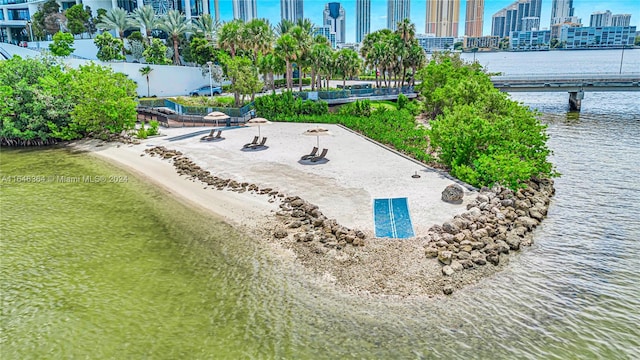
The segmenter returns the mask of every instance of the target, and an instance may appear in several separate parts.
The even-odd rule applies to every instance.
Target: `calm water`
[[[563,176],[556,181],[557,194],[550,208],[548,218],[536,232],[534,246],[513,259],[503,273],[441,300],[370,300],[332,293],[331,289],[316,288],[295,272],[269,260],[268,251],[224,224],[193,210],[117,169],[82,154],[69,154],[61,150],[31,151],[1,151],[0,168],[5,181],[0,184],[1,285],[0,352],[3,359],[52,358],[187,358],[396,359],[444,358],[543,359],[640,359],[640,220],[640,206],[637,201],[640,185],[640,102],[627,93],[586,93],[581,114],[566,114],[568,94],[519,93],[514,98],[542,111],[542,120],[548,123],[554,162]],[[509,68],[525,54],[477,54],[481,62],[491,57],[490,66]],[[118,182],[87,182],[63,183],[47,179],[60,174],[70,177],[99,175]],[[562,52],[564,62],[574,64],[585,56],[600,56],[608,51]],[[45,183],[17,183],[12,175],[43,175]],[[526,53],[530,56],[555,55],[559,53]],[[640,51],[635,51],[636,64],[640,67]],[[539,59],[532,63],[548,68]]]

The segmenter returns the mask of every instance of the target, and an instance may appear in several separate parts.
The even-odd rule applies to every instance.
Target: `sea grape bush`
[[[515,189],[524,186],[525,182],[534,177],[552,177],[557,176],[552,164],[547,160],[551,152],[546,144],[547,140],[546,127],[537,120],[536,113],[509,98],[507,94],[502,93],[495,89],[488,76],[478,63],[468,64],[461,61],[458,55],[444,54],[435,54],[426,68],[422,69],[418,75],[421,83],[416,86],[424,100],[424,108],[430,120],[430,128],[428,134],[431,146],[437,155],[437,161],[449,168],[452,175],[474,186],[490,186],[494,184],[501,184]]]
[[[106,139],[111,134],[117,134],[124,130],[132,129],[136,120],[136,84],[123,74],[115,73],[109,68],[93,64],[81,66],[77,69],[67,68],[51,58],[25,59],[16,56],[0,63],[0,92],[7,101],[0,108],[0,138],[3,143],[23,143],[30,140],[49,141],[53,139],[70,140],[88,136]]]

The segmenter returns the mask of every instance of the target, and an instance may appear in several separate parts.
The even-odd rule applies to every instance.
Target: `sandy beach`
[[[289,260],[317,276],[318,280],[350,293],[404,297],[442,294],[442,286],[449,285],[459,289],[499,270],[503,266],[482,266],[445,277],[438,259],[425,256],[425,247],[429,242],[428,230],[434,225],[439,225],[467,211],[467,204],[475,200],[477,192],[471,188],[466,189],[462,204],[452,204],[440,200],[443,189],[456,181],[447,175],[418,163],[338,125],[319,125],[330,130],[330,135],[319,137],[302,135],[317,124],[273,123],[259,127],[222,128],[223,141],[200,141],[212,128],[177,128],[160,130],[163,136],[146,139],[135,145],[91,142],[83,142],[74,145],[122,166],[163,188],[176,197],[208,211],[271,245],[276,245]],[[273,238],[273,230],[278,224],[277,215],[282,199],[257,193],[220,190],[196,180],[179,175],[170,160],[149,156],[144,151],[159,146],[177,150],[213,175],[270,188],[288,196],[297,196],[318,207],[325,216],[348,228],[362,231],[366,236],[365,246],[324,249],[321,244],[302,246],[290,236],[280,239]],[[373,199],[407,197],[415,237],[407,239],[375,238]],[[311,165],[300,160],[301,156],[310,152],[319,142],[320,149],[327,148],[326,162]],[[248,151],[241,149],[259,133],[268,138],[265,149]]]

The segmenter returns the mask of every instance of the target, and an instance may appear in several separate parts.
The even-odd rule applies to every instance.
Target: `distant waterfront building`
[[[331,32],[335,34],[336,44],[341,44],[345,43],[345,34],[346,30],[345,21],[345,11],[341,4],[337,2],[326,3],[323,15],[323,25],[330,28]]]
[[[613,14],[611,18],[611,26],[620,26],[625,27],[630,25],[631,14]]]
[[[303,0],[280,0],[281,8],[281,18],[295,23],[296,22],[301,19],[304,19],[303,8]]]
[[[564,48],[569,49],[605,48],[618,48],[623,45],[630,46],[634,44],[636,30],[636,26],[627,26],[623,27],[570,27],[563,29],[560,40],[566,43]]]
[[[607,11],[600,11],[592,13],[590,17],[590,27],[602,27],[611,26],[611,19],[612,15],[610,11],[606,10]]]
[[[467,0],[466,5],[465,30],[465,36],[472,37],[482,37],[483,26],[484,8],[484,0]]]
[[[233,0],[233,15],[234,19],[240,19],[247,22],[257,17],[257,13],[256,0]]]
[[[370,33],[371,11],[371,0],[356,0],[356,42],[361,43],[365,36]]]
[[[410,18],[410,0],[388,0],[387,17],[387,28],[393,31],[397,30],[397,24],[406,18]]]
[[[521,21],[521,31],[528,31],[539,30],[540,26],[540,18],[538,17],[523,17]]]
[[[538,25],[541,13],[541,0],[519,0],[496,12],[492,17],[492,31],[491,35],[496,36],[500,36],[501,38],[509,36],[511,31],[522,31],[526,25],[530,25],[534,20],[530,18],[538,18]],[[524,17],[528,20],[523,21]]]
[[[448,50],[452,50],[454,45],[455,39],[454,37],[437,37],[432,34],[417,34],[416,39],[420,47],[422,47],[425,52],[430,53],[437,51]]]
[[[563,23],[569,21],[573,21],[569,19],[574,16],[573,0],[553,0],[552,4],[551,13],[551,18],[550,25],[553,26],[554,24]]]
[[[335,49],[337,45],[336,38],[336,34],[331,32],[331,28],[327,26],[324,26],[320,27],[314,27],[313,32],[313,36],[319,35],[323,36],[328,39],[330,43],[332,48]]]
[[[475,49],[473,48],[488,50],[494,50],[499,48],[499,44],[500,38],[497,36],[481,36],[479,37],[465,37],[464,39],[463,48],[466,49]]]
[[[426,0],[426,15],[425,34],[433,34],[437,37],[457,37],[458,33],[460,8],[460,0]]]
[[[551,39],[559,39],[564,31],[566,34],[566,30],[562,30],[571,27],[582,27],[582,25],[579,21],[575,22],[568,21],[563,23],[559,23],[551,25]],[[572,18],[576,18],[575,16]]]
[[[517,2],[502,9],[495,13],[492,17],[492,29],[491,36],[498,36],[501,38],[508,37],[510,32],[517,30]]]
[[[545,50],[549,49],[551,37],[551,30],[534,30],[532,31],[514,31],[510,33],[509,40],[509,49],[513,51]]]

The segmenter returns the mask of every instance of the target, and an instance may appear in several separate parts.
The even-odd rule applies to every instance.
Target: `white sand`
[[[200,141],[201,135],[171,142],[171,137],[211,129],[203,128],[184,128],[162,129],[164,136],[146,140],[135,146],[106,147],[98,153],[147,175],[175,193],[234,222],[244,223],[249,215],[267,215],[277,207],[264,196],[224,191],[203,191],[203,186],[178,177],[167,160],[139,156],[147,147],[158,146],[179,150],[200,166],[217,176],[273,188],[288,195],[296,195],[318,206],[327,217],[334,218],[342,225],[361,230],[373,237],[374,230],[372,206],[374,198],[407,197],[416,236],[424,235],[432,225],[439,224],[466,210],[466,205],[476,194],[467,193],[463,204],[449,204],[441,200],[441,191],[454,181],[441,173],[417,163],[348,130],[336,125],[319,125],[330,130],[331,135],[319,137],[320,147],[329,149],[327,156],[328,162],[314,165],[303,164],[299,160],[302,155],[309,153],[318,140],[315,136],[303,136],[303,131],[317,126],[313,124],[287,123],[272,123],[260,127],[260,135],[268,137],[266,150],[242,151],[242,146],[258,134],[257,126],[223,130],[224,140],[209,142]],[[421,176],[417,179],[412,177],[416,172]]]

